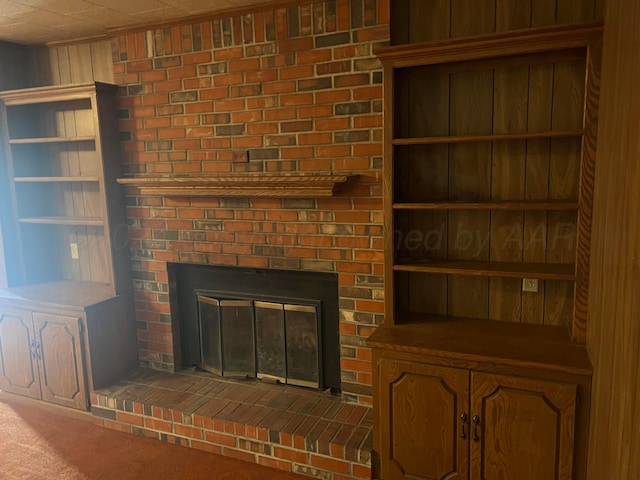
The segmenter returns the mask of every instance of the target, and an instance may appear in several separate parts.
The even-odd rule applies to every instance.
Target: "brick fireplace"
[[[139,354],[143,365],[172,372],[176,367],[177,337],[171,322],[167,262],[328,272],[336,273],[339,284],[342,393],[347,400],[369,405],[371,390],[371,363],[364,340],[382,320],[382,214],[381,209],[382,103],[382,78],[380,66],[372,50],[388,39],[388,2],[371,0],[341,0],[306,4],[120,36],[113,39],[116,80],[121,87],[120,126],[126,174],[171,175],[178,176],[238,172],[294,172],[360,174],[358,181],[336,197],[306,199],[173,197],[139,195],[132,187],[127,193],[138,324]],[[248,162],[233,161],[248,152]]]
[[[283,198],[249,195],[245,198],[146,195],[131,186],[126,188],[141,366],[169,374],[180,371],[180,339],[171,311],[168,264],[190,264],[331,273],[337,276],[339,311],[339,363],[342,404],[365,409],[371,404],[372,369],[370,352],[364,341],[383,319],[382,249],[382,68],[373,51],[389,40],[389,0],[330,0],[276,8],[118,36],[112,40],[116,81],[121,87],[119,102],[124,167],[127,175],[162,175],[180,177],[211,174],[296,172],[323,175],[358,175],[358,179],[333,197]],[[144,415],[144,403],[120,401],[104,392],[93,397],[96,407],[117,409],[101,418],[124,430],[124,413]],[[346,473],[341,467],[322,478],[344,478],[362,471],[351,465]],[[359,421],[358,452],[369,444],[361,441],[370,423]],[[355,461],[368,471],[369,457],[358,453]],[[162,418],[162,410],[146,412],[157,422]],[[314,447],[302,448],[308,464]],[[182,438],[173,428],[172,438]],[[348,438],[339,445],[344,451]]]

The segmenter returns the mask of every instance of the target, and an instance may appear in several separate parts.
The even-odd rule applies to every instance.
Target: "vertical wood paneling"
[[[495,70],[494,95],[494,108],[493,129],[494,133],[506,133],[526,130],[526,109],[528,94],[528,67],[506,67]],[[522,141],[513,142],[495,142],[493,146],[492,159],[492,175],[491,180],[492,199],[500,200],[524,198],[526,142]],[[490,253],[492,261],[518,262],[522,260],[523,216],[522,212],[497,212],[491,212],[491,238]],[[521,317],[521,282],[515,279],[491,278],[489,291],[490,299],[490,318],[498,320],[519,321]]]
[[[431,0],[427,2],[423,0],[411,0],[409,11],[409,42],[413,43],[439,39],[448,37],[450,34],[450,0]],[[422,22],[418,19],[426,19]]]
[[[392,34],[392,45],[412,43],[508,30],[564,24],[603,20],[605,0],[427,0],[393,0],[391,4]],[[459,19],[467,17],[467,28],[460,29]]]
[[[496,0],[451,0],[451,37],[458,37],[476,35],[490,33],[495,31],[496,5]]]
[[[507,67],[495,69],[494,76],[493,133],[504,133],[523,132],[527,130],[527,108],[529,96],[529,67]],[[492,155],[491,198],[497,200],[524,198],[525,180],[526,142],[494,142]],[[524,229],[522,212],[491,212],[491,261],[517,262],[522,261]],[[522,290],[520,280],[509,278],[490,278],[489,283],[489,319],[517,322],[522,319]],[[529,27],[531,23],[531,0],[496,0],[496,31],[516,30]]]
[[[452,73],[450,81],[450,115],[449,122],[451,135],[478,134],[490,134],[492,130],[494,76],[492,71]],[[491,144],[487,142],[451,145],[449,160],[449,193],[451,199],[476,200],[489,199],[491,195]],[[448,258],[457,259],[489,260],[489,212],[458,211],[449,213],[448,232]],[[488,279],[481,277],[466,277],[450,276],[448,280],[448,311],[449,315],[487,318],[489,309]],[[491,32],[495,25],[495,0],[483,0],[479,2],[452,0],[451,36],[463,36]],[[469,15],[471,11],[478,14]]]
[[[41,85],[60,85],[98,81],[108,83],[114,83],[111,41],[102,41],[39,49],[35,53],[38,70],[38,80]],[[60,245],[59,254],[65,269],[63,276],[68,279],[88,281],[103,281],[107,270],[104,263],[107,256],[100,234],[95,227],[69,227],[60,230]],[[93,196],[92,185],[73,184],[71,188],[61,187],[64,191],[56,197],[63,199],[64,205],[60,205],[59,209],[67,214],[83,216],[104,216],[97,194]],[[95,152],[80,145],[73,149],[61,149],[56,156],[59,160],[58,166],[61,175],[95,175],[97,166]],[[93,117],[90,110],[71,111],[57,114],[58,134],[76,135],[91,135],[95,133]],[[80,259],[76,260],[71,259],[69,244],[78,243]]]
[[[545,131],[551,129],[551,117],[553,94],[553,64],[531,66],[529,70],[529,84],[528,113],[527,123],[529,131]],[[525,199],[548,199],[550,140],[545,140],[527,142],[526,165]],[[546,257],[547,221],[547,212],[525,212],[524,216],[523,249],[523,262],[544,262]],[[543,323],[546,286],[547,282],[539,282],[539,289],[538,293],[527,292],[522,295],[522,315],[524,323]],[[533,19],[535,23],[540,19]]]
[[[35,54],[38,71],[37,76],[39,85],[56,85],[74,83],[85,83],[95,81],[107,83],[114,83],[113,62],[111,44],[109,40],[88,43],[38,49]]]
[[[593,222],[589,309],[587,343],[594,367],[589,454],[589,479],[635,480],[640,477],[640,350],[640,296],[638,290],[640,278],[640,138],[637,133],[640,122],[640,21],[640,3],[635,0],[608,1],[604,38]]]
[[[493,133],[509,133],[527,131],[527,115],[529,76],[529,67],[504,67],[494,70]],[[526,141],[515,141],[513,142],[495,142],[493,146],[492,159],[491,197],[496,200],[524,198],[525,178]],[[524,228],[523,227],[523,212],[491,212],[491,234],[490,257],[492,261],[522,262]],[[489,318],[497,320],[520,321],[522,314],[522,298],[521,283],[518,279],[490,278],[489,283]],[[529,0],[514,2],[510,0],[497,0],[496,17],[496,31],[503,31],[527,28],[530,24],[531,5]]]
[[[556,14],[556,0],[532,0],[531,27],[538,27],[549,26],[555,24]]]
[[[411,116],[408,120],[409,136],[447,135],[449,131],[449,78],[445,75],[433,75],[429,68],[417,70],[410,80],[409,112]],[[448,197],[448,145],[412,147],[408,191],[415,200],[424,201],[428,199],[439,200]],[[421,246],[414,254],[429,258],[446,258],[447,248],[446,228],[447,224],[447,213],[442,211],[411,212],[407,232],[416,232],[421,240]],[[442,275],[416,275],[410,286],[410,310],[443,314],[447,314],[447,278]]]
[[[595,0],[557,0],[557,6],[556,23],[560,24],[565,23],[575,23],[587,21],[594,19],[596,12]]]
[[[531,27],[532,0],[496,0],[496,32],[522,29]]]

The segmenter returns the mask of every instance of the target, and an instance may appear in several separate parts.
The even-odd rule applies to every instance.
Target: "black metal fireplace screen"
[[[184,264],[173,263],[168,265],[172,323],[179,337],[178,348],[175,352],[177,365],[184,368],[202,368],[221,375],[273,379],[293,385],[308,385],[339,394],[341,385],[338,279],[334,273]]]
[[[319,332],[320,304],[308,305],[246,299],[232,299],[196,292],[201,339],[202,368],[216,374],[229,377],[258,378],[293,385],[318,388],[322,385],[321,376],[320,339]]]

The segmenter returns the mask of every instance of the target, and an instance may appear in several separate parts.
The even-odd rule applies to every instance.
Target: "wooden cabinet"
[[[48,402],[74,408],[83,409],[87,407],[87,391],[85,377],[83,352],[81,332],[81,323],[79,318],[33,312],[34,345],[36,358],[39,364],[40,380],[42,399]]]
[[[120,154],[116,102],[117,86],[98,83],[25,89],[0,92],[0,128],[3,151],[0,157],[0,314],[0,341],[2,345],[2,390],[74,408],[87,408],[88,391],[105,386],[137,363],[137,354],[126,218],[121,190],[118,184]]]
[[[462,423],[461,417],[468,421],[469,403],[469,383],[468,372],[458,369],[383,359],[380,363],[380,410],[385,413],[380,417],[381,452],[384,452],[382,478],[387,479],[413,478],[418,479],[444,479],[458,480],[468,478],[469,463],[468,452],[469,426]]]
[[[572,479],[577,385],[472,372],[470,377],[471,389],[470,436],[471,480],[491,479],[550,480]]]
[[[0,316],[0,390],[43,400],[56,404],[79,409],[87,409],[87,398],[80,319],[78,318],[16,310],[6,310]]]
[[[594,23],[526,28],[512,22],[525,10],[508,8],[505,4],[486,26],[478,25],[490,16],[451,15],[451,39],[391,46],[377,52],[384,68],[385,120],[384,128],[385,322],[369,338],[377,374],[374,381],[375,448],[383,480],[399,478],[498,480],[584,479],[590,379],[592,368],[585,348],[589,277],[590,234],[596,142],[601,25]],[[404,2],[392,7],[448,11],[448,2]],[[404,15],[402,21],[414,26],[407,42],[422,28],[437,31],[440,26]],[[404,38],[401,31],[391,37]]]
[[[382,478],[391,480],[408,478],[429,480],[458,479],[482,480],[487,479],[549,480],[572,479],[574,434],[577,385],[474,372],[461,369],[383,359],[380,362],[380,372],[381,424],[381,449],[387,457],[382,461]]]
[[[35,352],[35,340],[32,321],[31,312],[18,310],[3,310],[0,314],[0,365],[1,369],[0,380],[0,390],[33,398],[41,398],[39,367]]]
[[[492,373],[464,368],[421,363],[422,357],[376,351],[378,375],[374,392],[378,399],[375,416],[376,432],[375,441],[380,463],[379,478],[386,480],[411,479],[433,480],[448,479],[494,480],[505,479],[532,480],[568,480],[582,477],[580,471],[573,475],[576,458],[585,456],[575,445],[583,445],[583,438],[575,442],[577,415],[582,423],[585,414],[583,405],[578,412],[578,391],[584,391],[585,379],[577,376],[559,381]]]

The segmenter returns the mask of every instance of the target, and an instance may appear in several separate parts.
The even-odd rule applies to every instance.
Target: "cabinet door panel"
[[[35,334],[40,345],[40,373],[42,388],[42,397],[45,401],[73,408],[86,409],[86,389],[79,318],[34,313],[33,318]]]
[[[39,399],[40,395],[40,380],[37,370],[37,362],[31,351],[33,336],[30,312],[12,311],[0,312],[0,390]]]
[[[468,476],[468,424],[463,437],[460,415],[468,413],[468,391],[469,387],[468,372],[463,370],[388,360],[381,360],[380,382],[381,388],[381,433],[382,478],[387,480],[408,478],[430,480],[461,480]]]
[[[577,386],[573,384],[565,384],[521,378],[472,373],[471,382],[471,415],[479,418],[477,442],[472,431],[471,454],[471,480],[501,480],[506,479],[529,480],[571,480],[572,472],[576,398]]]

